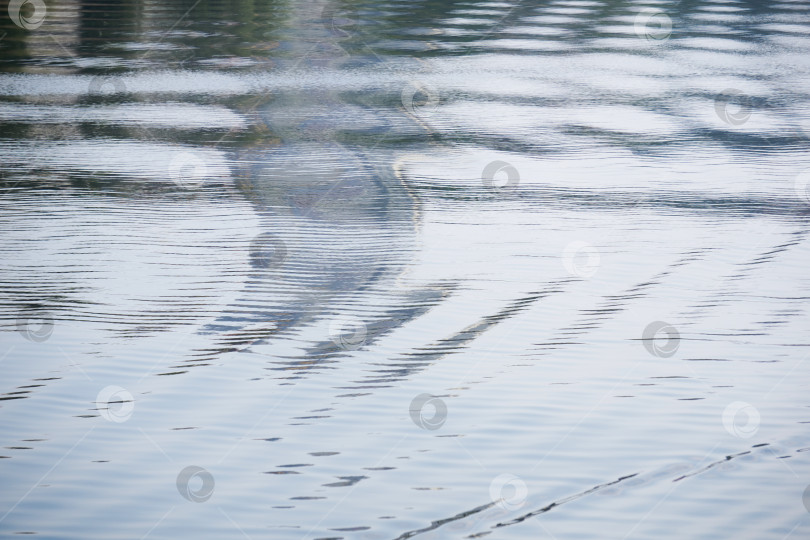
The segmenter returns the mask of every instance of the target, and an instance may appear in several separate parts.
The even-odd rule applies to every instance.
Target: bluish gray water
[[[7,0],[0,12],[0,534],[57,539],[166,538],[380,539],[429,538],[736,538],[797,540],[810,535],[810,402],[808,398],[810,217],[810,6],[806,2],[561,0],[553,1],[367,1]]]

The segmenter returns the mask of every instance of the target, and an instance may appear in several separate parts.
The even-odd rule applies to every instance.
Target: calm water
[[[53,539],[167,538],[378,539],[431,538],[568,539],[801,539],[810,537],[810,312],[810,35],[810,4],[805,2],[556,0],[529,2],[507,1],[60,0],[0,4],[0,537],[26,533]]]

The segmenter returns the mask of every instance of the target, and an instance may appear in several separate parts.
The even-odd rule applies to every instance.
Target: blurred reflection
[[[371,296],[388,294],[397,277],[407,265],[413,249],[415,230],[415,202],[393,167],[396,155],[380,147],[359,145],[360,137],[383,136],[391,120],[390,110],[349,102],[336,89],[279,91],[254,109],[275,139],[276,144],[255,144],[236,152],[242,189],[261,217],[263,229],[284,246],[284,255],[271,266],[255,261],[244,297],[208,330],[225,331],[228,349],[257,339],[257,329],[264,325],[268,336],[314,319],[336,315],[341,307],[363,298],[369,307],[380,303]],[[297,29],[297,40],[284,42],[285,65],[302,72],[339,72],[347,57],[337,42],[337,25],[344,23],[333,4],[327,2],[300,3],[290,12],[288,24]],[[410,314],[400,313],[401,324],[425,310],[418,307]],[[369,315],[373,319],[391,319],[382,313]]]

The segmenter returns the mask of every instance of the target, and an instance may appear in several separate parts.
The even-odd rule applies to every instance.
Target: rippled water
[[[0,6],[0,367],[0,535],[35,534],[44,538],[530,538],[807,538],[810,531],[810,416],[807,377],[810,222],[810,6],[806,2],[553,0],[549,1],[212,1],[10,0]]]

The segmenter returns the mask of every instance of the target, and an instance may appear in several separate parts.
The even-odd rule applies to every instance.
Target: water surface
[[[42,538],[550,538],[806,538],[810,530],[810,417],[807,374],[810,223],[810,6],[803,2],[417,1],[67,0],[0,10],[0,450],[0,535],[34,534]]]

